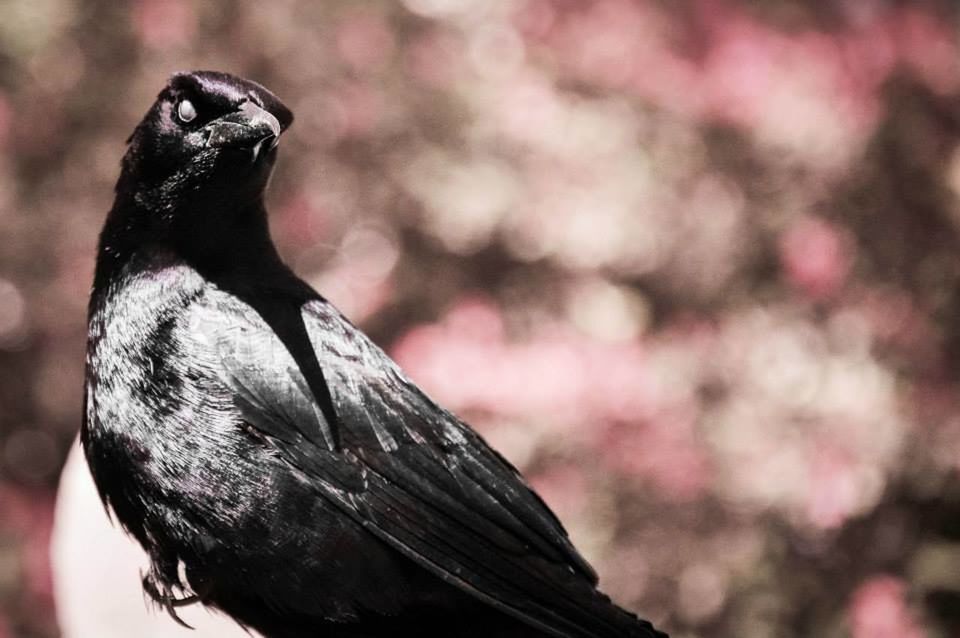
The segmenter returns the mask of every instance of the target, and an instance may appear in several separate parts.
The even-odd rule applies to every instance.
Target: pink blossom
[[[490,303],[469,298],[454,307],[442,323],[414,328],[394,345],[394,356],[415,378],[442,400],[458,410],[477,410],[511,417],[547,419],[556,424],[572,425],[590,419],[606,418],[626,410],[621,395],[644,397],[645,391],[632,392],[644,376],[629,350],[623,358],[635,367],[631,370],[619,367],[611,384],[604,373],[614,357],[609,345],[593,343],[571,333],[569,329],[544,327],[528,341],[515,343],[506,340],[500,314]]]
[[[850,90],[874,91],[881,86],[893,69],[898,55],[895,41],[890,32],[891,25],[888,20],[873,20],[868,25],[857,29],[837,39],[840,50],[842,67],[846,72],[845,81],[857,83]]]
[[[841,526],[855,511],[859,503],[859,483],[856,463],[844,452],[833,446],[822,445],[816,447],[809,462],[810,470],[810,485],[807,495],[806,514],[809,521],[815,526],[822,529],[831,529]]]
[[[334,269],[323,274],[322,285],[318,286],[331,301],[347,316],[354,322],[362,322],[377,312],[393,299],[395,290],[392,281],[388,278],[372,280],[363,276],[363,264],[342,262]]]
[[[849,606],[848,613],[853,638],[922,638],[923,633],[912,616],[905,600],[906,584],[900,579],[890,576],[876,576],[860,585],[853,595]]]
[[[405,46],[405,65],[408,71],[415,80],[426,86],[433,88],[442,88],[448,85],[458,74],[458,68],[462,61],[462,43],[449,33],[439,30],[434,30],[420,36],[411,43]]]
[[[146,46],[159,49],[186,44],[191,41],[196,25],[196,19],[192,5],[182,0],[138,0],[132,10],[132,18],[134,29]]]
[[[49,544],[53,521],[52,504],[48,504],[49,509],[44,512],[44,516],[32,530],[27,538],[23,556],[25,572],[25,590],[45,603],[52,605],[53,597],[53,585],[50,561]]]
[[[446,323],[450,330],[477,340],[492,343],[502,341],[504,337],[503,317],[491,303],[480,297],[474,297],[460,301],[449,313],[446,318]]]
[[[941,93],[948,93],[958,87],[958,54],[955,34],[947,22],[937,21],[930,13],[911,7],[898,11],[891,21],[891,32],[895,40],[898,52],[902,60],[920,75],[927,83],[929,87]]]
[[[604,453],[621,471],[647,479],[659,491],[672,500],[692,500],[700,496],[709,486],[711,475],[707,457],[696,439],[694,427],[694,412],[690,409],[680,408],[663,412],[647,422],[620,425],[612,429],[604,447]]]
[[[878,10],[850,26],[828,32],[804,28],[791,33],[762,22],[734,3],[720,1],[697,3],[696,46],[685,49],[677,44],[676,21],[669,20],[650,3],[607,0],[573,11],[562,11],[560,3],[527,2],[515,20],[522,32],[534,41],[546,43],[560,63],[582,81],[606,87],[628,87],[663,108],[752,128],[781,104],[773,101],[784,83],[791,83],[825,105],[824,112],[832,112],[849,132],[861,137],[870,131],[880,115],[879,91],[899,61],[911,67],[934,89],[945,93],[957,85],[957,47],[948,25],[939,23],[928,12],[913,8]]]
[[[0,532],[8,532],[18,535],[26,536],[35,529],[42,528],[47,524],[52,513],[52,499],[46,495],[10,485],[0,483],[0,528]]]
[[[49,554],[49,541],[53,518],[53,495],[0,484],[0,533],[12,534],[21,544],[23,573],[22,604],[36,608],[38,613],[51,613],[53,604],[52,581]],[[0,638],[3,636],[4,624],[0,615]]]
[[[395,46],[393,35],[381,13],[369,11],[357,11],[349,15],[338,24],[336,32],[336,45],[339,56],[349,65],[359,71],[368,71],[383,66],[392,54]]]
[[[564,466],[553,465],[549,469],[535,474],[529,477],[531,486],[558,515],[562,520],[573,520],[581,517],[587,506],[588,496],[588,483],[580,468],[568,465]]]
[[[786,277],[790,284],[813,299],[823,299],[831,297],[841,289],[848,275],[852,260],[850,243],[838,227],[816,218],[807,218],[796,223],[785,232],[780,241],[780,260]]]
[[[919,306],[909,293],[903,291],[890,289],[867,289],[861,293],[862,297],[857,304],[858,309],[869,322],[871,332],[879,342],[895,351],[898,355],[919,368],[931,372],[937,370],[943,363],[942,335],[936,325],[932,322],[928,312]]]
[[[59,140],[63,134],[65,123],[64,106],[62,102],[62,96],[54,95],[40,97],[30,102],[29,109],[20,109],[11,112],[12,118],[7,134],[12,139],[17,153],[22,156],[42,156],[52,148],[56,148]],[[29,126],[19,124],[29,121]]]
[[[13,111],[8,100],[6,95],[4,93],[0,93],[0,148],[5,146],[13,119]]]
[[[323,223],[325,219],[324,211],[318,209],[303,193],[292,197],[279,208],[272,218],[274,232],[281,243],[287,246],[304,249],[314,245],[319,238],[323,236]]]
[[[782,72],[781,66],[786,55],[785,42],[770,28],[745,17],[737,16],[731,19],[715,23],[712,43],[702,64],[701,75],[708,97],[709,110],[722,119],[743,124],[751,123],[760,115],[773,84]]]
[[[626,0],[605,0],[600,2],[590,3],[586,9],[566,16],[559,28],[548,31],[548,41],[562,61],[578,76],[605,87],[622,87],[639,74],[657,71],[658,65],[666,62],[670,55],[666,50],[661,31],[664,24],[663,18],[652,4],[633,2]]]
[[[522,3],[515,17],[515,22],[520,32],[532,39],[540,39],[546,37],[554,27],[557,19],[557,12],[550,0],[528,0]]]
[[[334,89],[331,93],[328,103],[328,117],[332,135],[337,138],[361,137],[371,133],[379,123],[383,113],[383,97],[379,90],[370,84],[358,81],[344,84]]]

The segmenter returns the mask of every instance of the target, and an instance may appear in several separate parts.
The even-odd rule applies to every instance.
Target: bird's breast
[[[256,480],[249,470],[256,465],[252,447],[237,424],[239,419],[210,362],[184,338],[192,304],[206,293],[208,285],[193,269],[179,265],[127,274],[94,302],[90,318],[87,361],[84,445],[98,488],[116,510],[119,501],[134,500],[146,513],[155,511],[157,501],[182,502],[200,510],[220,508],[221,515],[228,516],[232,510],[221,506],[230,497],[237,501],[242,494],[224,494],[220,488],[236,477],[220,477],[215,472],[217,464],[248,476],[232,487],[236,491]]]

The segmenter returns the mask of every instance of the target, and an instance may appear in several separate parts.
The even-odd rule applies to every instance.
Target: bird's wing
[[[245,419],[268,437],[288,463],[311,480],[326,499],[368,531],[447,582],[528,623],[561,637],[647,636],[645,625],[618,609],[595,590],[596,575],[571,544],[560,522],[507,462],[458,419],[434,403],[403,374],[393,361],[329,304],[319,299],[305,304],[301,315],[331,396],[337,423],[327,423],[301,370],[273,332],[251,309],[230,311],[223,299],[199,309],[195,330],[220,353],[221,373]]]

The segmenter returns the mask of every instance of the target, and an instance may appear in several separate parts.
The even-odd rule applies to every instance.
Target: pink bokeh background
[[[79,427],[86,304],[99,226],[110,204],[124,140],[173,70],[219,68],[259,80],[281,96],[298,117],[285,137],[270,195],[273,234],[292,267],[363,327],[436,399],[465,418],[520,468],[563,520],[611,595],[679,636],[960,636],[960,241],[960,14],[949,2],[681,0],[409,0],[252,2],[8,0],[0,25],[0,638],[78,636],[63,620],[63,598],[83,589],[82,572],[61,570],[48,552],[59,473]],[[56,538],[70,538],[79,520],[61,518]]]

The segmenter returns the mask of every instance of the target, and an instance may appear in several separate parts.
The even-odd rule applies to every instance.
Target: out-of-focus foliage
[[[274,235],[295,269],[372,333],[431,394],[465,417],[519,466],[558,512],[614,597],[682,636],[957,636],[960,629],[960,64],[956,13],[951,2],[731,0],[272,0],[268,2],[4,0],[0,10],[0,637],[55,637],[46,547],[56,474],[79,425],[86,304],[98,228],[110,203],[124,140],[172,70],[215,67],[259,80],[286,100],[298,118],[285,139],[271,193]]]

